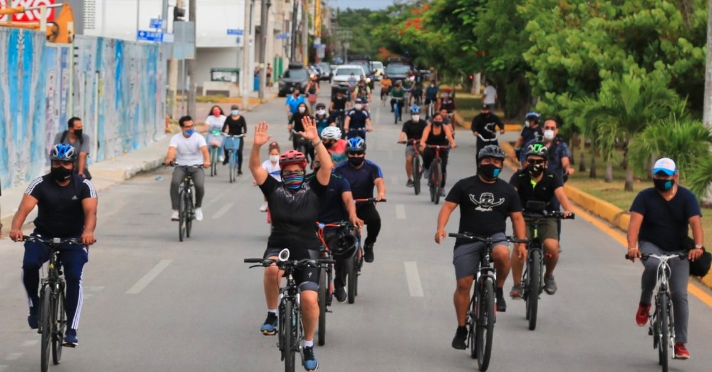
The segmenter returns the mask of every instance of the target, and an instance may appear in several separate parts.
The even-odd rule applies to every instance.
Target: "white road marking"
[[[224,189],[219,193],[211,200],[206,203],[203,203],[202,207],[206,207],[211,205],[218,201],[219,200],[226,194],[230,192],[234,192],[233,188],[228,187],[224,187]]]
[[[39,344],[39,340],[30,340],[23,342],[22,347],[30,347],[35,346],[38,342]]]
[[[125,294],[138,294],[153,280],[164,270],[169,266],[172,261],[173,260],[167,259],[162,260],[155,266],[143,277],[132,287]]]
[[[5,359],[5,360],[12,361],[19,359],[23,354],[24,353],[11,353],[10,355],[9,353]]]
[[[229,203],[225,205],[219,210],[216,213],[212,218],[214,219],[218,219],[222,217],[230,208],[234,206],[234,203]]]
[[[424,297],[423,291],[421,283],[417,266],[417,262],[413,261],[404,261],[406,276],[410,294],[411,297]]]
[[[397,204],[396,207],[396,213],[397,219],[406,219],[406,215],[404,205],[402,204]]]

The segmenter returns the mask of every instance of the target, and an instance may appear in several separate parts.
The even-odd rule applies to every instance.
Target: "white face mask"
[[[548,141],[554,140],[555,134],[553,130],[545,130],[544,133],[544,139]]]
[[[272,163],[277,163],[279,160],[280,156],[278,155],[270,155],[269,158]]]
[[[355,109],[360,110],[362,109],[362,105],[361,104],[357,104],[353,107],[355,107]]]
[[[412,118],[412,120],[417,122],[418,120],[419,122],[420,116],[418,115],[413,115]]]
[[[298,108],[298,110],[300,113],[304,113],[306,110],[307,109],[303,107],[299,107],[301,108]]]
[[[326,111],[323,109],[319,109],[318,111],[317,109],[317,114],[320,115],[325,115]]]

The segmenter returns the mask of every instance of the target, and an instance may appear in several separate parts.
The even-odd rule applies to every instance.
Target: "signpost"
[[[243,30],[237,29],[227,29],[227,35],[242,36],[243,36],[244,32]]]
[[[159,31],[150,31],[141,30],[137,31],[137,40],[139,41],[158,42],[162,42],[163,40],[163,33]]]

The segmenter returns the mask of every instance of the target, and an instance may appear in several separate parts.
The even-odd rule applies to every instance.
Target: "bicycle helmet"
[[[73,146],[68,144],[57,144],[52,147],[50,154],[50,160],[55,161],[75,161],[77,153]]]
[[[347,143],[346,152],[349,153],[364,153],[366,150],[366,144],[364,140],[360,137],[356,137],[348,140]]]
[[[280,155],[279,164],[281,169],[288,165],[295,164],[299,165],[303,168],[306,168],[307,162],[305,155],[301,152],[294,150],[289,150],[284,153]]]
[[[323,129],[321,133],[321,138],[327,140],[339,140],[341,137],[341,130],[337,127],[332,126],[328,126]]]
[[[330,246],[331,252],[334,257],[340,259],[344,259],[352,257],[356,250],[357,240],[355,236],[346,229],[341,229],[337,235],[336,243]]]
[[[487,145],[480,150],[478,154],[478,160],[485,158],[493,158],[505,160],[505,154],[499,146],[495,145]]]
[[[527,158],[530,155],[540,156],[544,158],[544,159],[548,159],[549,152],[547,147],[542,143],[537,142],[532,144],[527,147],[526,154]]]
[[[536,112],[528,112],[525,117],[525,120],[529,121],[533,121],[538,123],[540,119],[540,114]]]
[[[411,114],[413,115],[418,114],[420,113],[420,109],[419,106],[415,105],[411,107]]]
[[[323,103],[317,103],[315,107],[316,107],[317,111],[319,109],[325,109],[326,107],[327,106]]]

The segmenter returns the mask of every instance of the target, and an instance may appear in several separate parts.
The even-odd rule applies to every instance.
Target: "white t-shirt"
[[[267,170],[270,175],[278,181],[281,181],[281,169],[279,163],[277,163],[273,165],[271,161],[267,160],[262,163],[261,167],[266,170]]]
[[[224,123],[226,119],[226,116],[222,115],[220,117],[212,116],[214,115],[210,115],[206,118],[205,122],[208,126],[210,131],[214,130],[212,129],[222,130]]]
[[[497,93],[496,89],[492,86],[490,85],[485,88],[484,93],[485,97],[484,98],[484,104],[487,104],[494,105]]]
[[[205,138],[201,135],[196,133],[186,139],[182,133],[178,133],[171,138],[169,147],[172,147],[176,148],[176,158],[175,163],[178,165],[201,165],[204,163],[201,148],[207,146]]]

